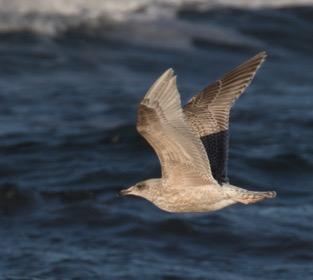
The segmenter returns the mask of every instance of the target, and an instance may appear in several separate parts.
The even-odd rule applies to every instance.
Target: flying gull
[[[137,125],[137,130],[148,142],[152,146],[159,158],[161,166],[162,177],[157,179],[151,179],[140,182],[133,186],[120,192],[123,195],[133,195],[145,198],[161,209],[170,212],[212,212],[237,203],[250,204],[269,198],[274,198],[277,194],[273,191],[260,192],[256,191],[250,191],[230,184],[227,175],[228,143],[228,131],[230,110],[236,99],[240,96],[250,83],[266,56],[265,52],[261,52],[225,75],[219,80],[203,89],[199,94],[194,97],[182,108],[180,97],[176,84],[176,78],[172,69],[168,69],[150,88],[138,108]]]

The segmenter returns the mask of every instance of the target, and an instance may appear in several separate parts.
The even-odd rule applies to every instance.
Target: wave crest
[[[199,10],[206,10],[222,6],[241,8],[282,7],[288,6],[313,5],[313,0],[278,0],[274,1],[268,0],[216,0],[212,1],[200,0],[130,0],[126,1],[122,0],[91,0],[87,1],[79,0],[70,0],[66,1],[62,0],[47,1],[35,0],[30,1],[26,0],[0,0],[1,11],[0,12],[0,32],[15,32],[26,31],[48,35],[55,35],[81,26],[96,27],[104,27],[129,22],[149,22],[164,19],[175,19],[178,11],[182,9]]]

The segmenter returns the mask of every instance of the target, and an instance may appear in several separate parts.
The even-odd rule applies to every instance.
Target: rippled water
[[[176,10],[176,18],[139,25],[135,20],[126,24],[69,29],[54,36],[7,30],[0,35],[0,162],[0,279],[271,279],[313,279],[313,190],[312,181],[313,159],[313,130],[312,57],[313,9],[309,7],[298,8],[245,10],[225,8],[196,10],[186,6]],[[167,214],[142,199],[117,197],[117,192],[124,187],[146,178],[159,176],[159,164],[152,150],[135,131],[136,107],[153,80],[168,67],[173,67],[178,75],[178,85],[184,102],[203,87],[262,49],[270,55],[250,87],[237,103],[232,113],[230,164],[229,175],[232,183],[254,190],[277,189],[277,199],[250,206],[234,206],[212,214]]]

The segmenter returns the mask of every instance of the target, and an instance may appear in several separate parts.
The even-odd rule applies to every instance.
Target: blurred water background
[[[312,181],[313,159],[313,69],[313,14],[312,1],[276,1],[238,0],[192,1],[183,0],[79,1],[0,0],[0,275],[0,279],[208,279],[238,280],[259,279],[313,279],[313,186]],[[205,86],[261,50],[268,51],[269,57],[246,92],[232,110],[230,163],[229,174],[232,183],[251,189],[260,190],[277,189],[277,199],[247,207],[238,205],[212,214],[167,214],[142,199],[117,197],[117,191],[142,179],[160,176],[159,163],[152,150],[135,130],[136,107],[150,85],[167,67],[173,67],[178,75],[178,86],[184,103]]]

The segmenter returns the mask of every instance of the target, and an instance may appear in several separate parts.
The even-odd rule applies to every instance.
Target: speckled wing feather
[[[234,69],[212,84],[203,89],[200,93],[192,98],[184,108],[184,112],[187,118],[188,123],[199,136],[205,148],[210,161],[213,177],[221,184],[228,181],[227,176],[228,141],[229,114],[232,106],[236,100],[243,92],[251,82],[256,72],[266,57],[265,52],[261,52],[255,56]]]
[[[210,171],[210,167],[206,152],[200,140],[194,132],[188,125],[182,110],[180,98],[176,84],[176,78],[173,74],[173,70],[169,69],[153,84],[138,107],[137,128],[138,132],[148,141],[158,155],[161,165],[163,178],[167,179],[168,185],[176,186],[185,185],[192,186],[217,183],[214,179]]]

